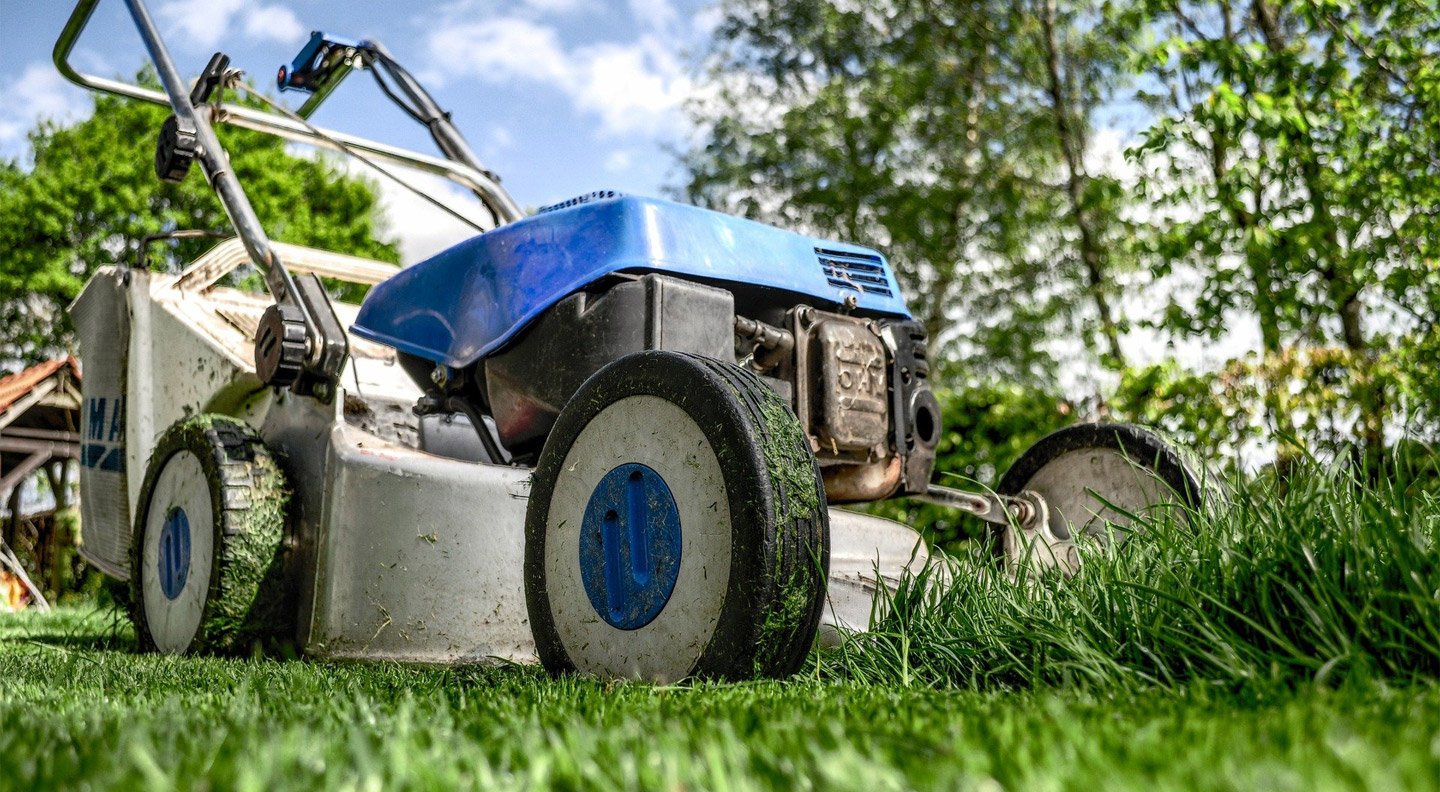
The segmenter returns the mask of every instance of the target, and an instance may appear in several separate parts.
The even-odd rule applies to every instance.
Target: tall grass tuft
[[[982,548],[936,559],[879,602],[871,632],[853,635],[821,658],[818,673],[865,682],[985,689],[1064,685],[1114,686],[1211,684],[1234,691],[1370,680],[1398,683],[1440,676],[1440,497],[1389,483],[1361,484],[1344,472],[1311,466],[1281,483],[1272,480],[1233,485],[1227,503],[1209,512],[1165,511],[1143,516],[1143,531],[1116,550],[1086,547],[1083,569],[1073,579],[1051,576],[1012,579],[996,573],[993,558]]]

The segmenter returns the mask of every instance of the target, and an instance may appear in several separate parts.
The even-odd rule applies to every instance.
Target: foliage
[[[0,341],[0,358],[30,360],[50,356],[69,347],[70,327],[63,310],[96,268],[108,265],[134,266],[141,260],[141,240],[148,235],[180,229],[229,229],[228,220],[197,165],[181,185],[161,183],[153,173],[154,142],[167,112],[161,108],[100,95],[89,119],[67,126],[43,121],[30,135],[34,163],[27,169],[15,163],[0,163],[0,320],[6,330]],[[371,184],[346,174],[329,159],[294,156],[277,137],[221,126],[217,131],[264,227],[274,239],[391,261],[399,260],[395,246],[378,238],[381,229],[376,195]],[[154,269],[173,270],[205,250],[214,241],[177,239],[145,250]]]
[[[1256,407],[1258,392],[1255,366],[1244,360],[1231,362],[1218,372],[1194,372],[1183,369],[1172,359],[1153,365],[1128,369],[1123,374],[1110,404],[1115,412],[1137,422],[1162,430],[1178,444],[1209,460],[1243,460],[1248,445],[1265,441]]]
[[[1290,454],[1310,453],[1341,460],[1360,450],[1354,431],[1365,386],[1376,383],[1401,397],[1401,406],[1424,402],[1423,390],[1437,385],[1433,367],[1414,359],[1416,349],[1406,346],[1371,358],[1342,347],[1288,347],[1267,356],[1252,354],[1227,361],[1218,371],[1188,371],[1173,360],[1125,370],[1108,405],[1113,412],[1134,421],[1162,429],[1179,444],[1210,460],[1230,460],[1249,468],[1273,456],[1274,447],[1287,447]],[[1268,402],[1290,417],[1292,434],[1276,434],[1266,423],[1263,407]],[[1404,427],[1404,438],[1396,443],[1424,444],[1425,422]],[[1372,454],[1367,463],[1378,464]]]
[[[1367,0],[1010,0],[841,2],[837,0],[728,0],[710,63],[713,94],[691,108],[705,139],[687,158],[691,198],[786,225],[875,245],[889,254],[932,337],[932,357],[960,364],[950,370],[1054,391],[1059,381],[1103,384],[1098,414],[1159,422],[1210,449],[1267,448],[1286,466],[1310,452],[1341,456],[1359,446],[1373,468],[1401,428],[1432,436],[1440,425],[1440,213],[1440,6]],[[1130,169],[1094,164],[1100,124],[1138,127]],[[1206,370],[1189,372],[1143,346],[1174,341],[1208,345]],[[1254,348],[1230,347],[1254,328]]]
[[[817,0],[728,0],[711,59],[714,96],[692,106],[708,142],[689,154],[687,196],[700,203],[824,235],[877,246],[887,252],[936,347],[983,373],[1029,383],[1048,383],[1057,363],[1048,335],[1092,341],[1078,326],[1087,320],[1086,295],[1104,300],[1113,287],[1105,276],[1120,192],[1112,181],[1083,171],[1087,117],[1106,90],[1121,51],[1115,41],[1069,28],[1046,39],[1026,4],[991,0],[940,4],[907,0],[854,4]],[[1086,3],[1067,3],[1060,14],[1053,2],[1042,4],[1058,20],[1084,16]],[[1100,270],[1098,282],[1087,280],[1086,267]],[[1082,231],[1089,232],[1090,247],[1081,251]]]
[[[1344,370],[1352,384],[1343,401],[1352,416],[1344,434],[1377,455],[1403,384],[1384,371],[1384,357],[1433,339],[1436,292],[1436,203],[1440,198],[1440,164],[1434,157],[1440,138],[1433,121],[1440,106],[1440,77],[1434,31],[1440,28],[1440,11],[1431,4],[1328,0],[1209,0],[1179,3],[1145,0],[1113,6],[1121,23],[1150,25],[1159,41],[1138,55],[1156,90],[1148,97],[1155,118],[1136,153],[1151,175],[1138,188],[1163,211],[1145,241],[1157,277],[1184,266],[1201,275],[1199,294],[1177,291],[1155,324],[1178,334],[1218,339],[1238,317],[1254,318],[1270,377],[1261,393],[1268,430],[1304,443],[1312,439],[1303,405],[1291,404],[1287,394],[1311,383],[1286,377],[1285,363],[1345,351]],[[1411,407],[1433,410],[1434,376],[1418,391],[1410,389]]]

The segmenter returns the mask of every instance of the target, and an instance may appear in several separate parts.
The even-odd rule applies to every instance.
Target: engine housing
[[[940,433],[940,410],[929,387],[924,326],[910,319],[822,310],[771,290],[751,290],[652,273],[613,275],[561,300],[496,353],[444,378],[444,387],[474,402],[479,412],[492,417],[498,440],[516,461],[535,459],[564,405],[591,374],[625,355],[651,349],[688,352],[742,365],[754,371],[791,404],[822,467],[827,495],[832,502],[861,502],[924,491],[929,482]],[[429,371],[424,361],[407,361],[417,381]],[[422,384],[435,389],[435,377]]]

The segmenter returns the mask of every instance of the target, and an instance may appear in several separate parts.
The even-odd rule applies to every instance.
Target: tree
[[[1100,5],[1082,0],[1062,3],[1057,0],[1017,0],[1014,13],[1030,33],[1025,39],[1039,52],[1028,61],[1043,64],[1043,74],[1031,79],[1041,88],[1054,128],[1050,148],[1057,150],[1063,179],[1074,258],[1082,265],[1084,291],[1095,307],[1102,349],[1112,367],[1124,369],[1126,360],[1120,341],[1124,325],[1112,304],[1118,261],[1126,250],[1125,240],[1114,232],[1124,229],[1120,216],[1125,206],[1125,188],[1112,174],[1093,174],[1086,163],[1094,112],[1112,98],[1120,81],[1129,37],[1124,30],[1103,25]]]
[[[1308,450],[1338,455],[1360,445],[1373,465],[1403,419],[1409,429],[1440,424],[1440,154],[1440,6],[1414,0],[880,0],[727,0],[711,63],[712,96],[693,107],[707,142],[687,156],[691,199],[799,229],[872,245],[888,252],[938,351],[971,385],[990,379],[1054,389],[1059,360],[1109,363],[1117,371],[1104,398],[1115,416],[1159,421],[1206,446],[1232,454],[1278,439],[1283,463]],[[1133,153],[1142,177],[1128,184],[1090,164],[1097,114],[1133,88],[1142,102],[1124,111],[1147,127]],[[1213,368],[1193,372],[1171,360],[1133,368],[1122,343],[1137,321],[1170,341],[1209,343]],[[1234,354],[1214,347],[1233,327],[1254,325],[1260,354]],[[1056,340],[1082,343],[1089,356],[1058,353]],[[1118,301],[1122,279],[1143,292],[1139,301]]]
[[[970,372],[1052,387],[1058,365],[1051,338],[1081,340],[1094,353],[1119,361],[1122,323],[1111,308],[1110,236],[1118,192],[1084,170],[1090,112],[1105,95],[1119,48],[1102,48],[1089,35],[1070,35],[1083,22],[1082,4],[1049,2],[1049,29],[1038,28],[1029,13],[1034,0],[891,0],[859,4],[822,0],[729,0],[711,60],[713,96],[692,108],[708,141],[687,156],[690,200],[799,229],[876,246],[890,255],[914,309],[931,334],[932,345]],[[1097,314],[1101,343],[1079,327],[1091,313]]]
[[[29,135],[34,163],[28,170],[15,163],[0,163],[0,323],[0,358],[27,361],[51,356],[70,346],[70,325],[63,311],[95,269],[105,265],[133,266],[139,261],[141,240],[148,235],[180,229],[229,229],[226,215],[197,167],[181,185],[166,184],[155,177],[152,166],[156,137],[167,112],[164,108],[100,96],[89,119],[69,126],[42,121]],[[327,158],[294,156],[277,137],[221,126],[217,131],[264,227],[274,239],[389,261],[399,261],[396,245],[380,238],[381,221],[376,194],[370,183],[347,174]],[[213,240],[172,240],[149,251],[152,268],[175,270],[214,244]]]
[[[1386,422],[1402,385],[1389,358],[1434,334],[1436,206],[1440,196],[1436,119],[1440,104],[1436,62],[1440,12],[1432,4],[1337,0],[1209,0],[1183,3],[1143,0],[1119,15],[1137,25],[1151,24],[1161,34],[1158,45],[1142,55],[1155,85],[1152,107],[1158,116],[1139,151],[1156,171],[1150,195],[1177,212],[1158,226],[1152,249],[1157,275],[1185,265],[1200,273],[1204,284],[1197,300],[1175,300],[1161,324],[1181,334],[1217,337],[1236,315],[1254,317],[1260,328],[1265,409],[1272,431],[1285,438],[1316,437],[1324,417],[1302,402],[1327,375],[1339,391],[1331,421],[1350,425],[1331,441],[1358,440],[1373,458],[1383,448]]]

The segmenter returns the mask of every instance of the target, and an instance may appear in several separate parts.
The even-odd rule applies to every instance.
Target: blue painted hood
[[[541,313],[571,293],[604,276],[619,272],[656,272],[777,289],[803,296],[819,307],[832,307],[853,296],[862,309],[909,318],[890,264],[875,250],[815,239],[728,215],[657,199],[622,196],[566,204],[472,238],[403,271],[371,289],[352,329],[357,336],[451,367],[464,368],[501,347]]]

